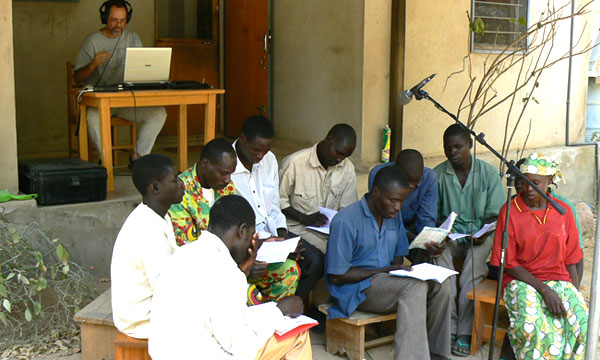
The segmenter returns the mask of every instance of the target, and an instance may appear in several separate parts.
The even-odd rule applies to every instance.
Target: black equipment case
[[[99,165],[84,161],[78,158],[53,158],[49,159],[27,159],[19,161],[19,190],[26,194],[38,193],[37,201],[38,205],[52,205],[106,200],[107,190],[107,173],[105,168]]]

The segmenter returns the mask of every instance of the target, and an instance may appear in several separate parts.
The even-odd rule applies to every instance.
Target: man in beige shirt
[[[280,205],[283,213],[287,218],[288,230],[299,235],[324,253],[326,248],[327,235],[306,229],[306,226],[324,226],[328,221],[326,216],[319,212],[319,206],[338,211],[358,200],[356,185],[356,177],[353,163],[348,158],[353,152],[356,145],[356,132],[349,124],[336,124],[330,130],[325,139],[309,148],[300,150],[286,157],[283,161],[280,170]]]

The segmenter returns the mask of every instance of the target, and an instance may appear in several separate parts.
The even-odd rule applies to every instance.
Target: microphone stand
[[[518,177],[530,185],[562,215],[566,212],[564,208],[551,198],[543,191],[532,182],[514,165],[514,161],[509,161],[499,153],[484,139],[485,135],[484,133],[477,134],[458,119],[456,115],[452,114],[434,99],[424,90],[419,90],[414,93],[415,99],[420,100],[425,99],[433,103],[436,108],[449,116],[462,128],[473,136],[475,140],[484,146],[495,156],[499,159],[511,170],[516,174],[514,177],[509,174],[507,176],[508,193],[506,203],[506,215],[505,228],[503,229],[502,248],[502,253],[500,261],[499,277],[497,282],[497,286],[493,317],[493,322],[488,359],[493,360],[497,328],[498,312],[500,301],[500,296],[502,289],[502,282],[504,271],[506,250],[508,246],[509,236],[508,232],[509,224],[509,216],[511,196],[515,178]],[[500,176],[504,176],[501,172]]]

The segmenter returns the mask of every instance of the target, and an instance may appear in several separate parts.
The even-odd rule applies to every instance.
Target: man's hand
[[[307,226],[313,226],[318,227],[323,226],[327,224],[329,220],[325,215],[319,212],[315,212],[315,213],[307,215],[304,215],[302,219],[302,223]]]
[[[428,253],[431,258],[438,258],[443,252],[446,246],[446,244],[447,238],[440,243],[439,243],[432,241],[428,242],[424,244],[426,249]]]
[[[291,295],[293,296],[288,296],[278,301],[277,306],[281,311],[285,315],[293,318],[297,317],[303,313],[303,303],[300,297],[295,295]]]
[[[492,232],[490,232],[483,234],[481,237],[477,238],[473,238],[473,246],[479,246],[483,244],[491,233]],[[470,236],[465,237],[465,238],[469,244],[471,241],[471,236]]]
[[[547,285],[541,293],[542,294],[547,307],[550,312],[559,317],[566,317],[567,313],[566,309],[565,309],[561,300],[557,293],[549,287]]]
[[[412,271],[412,267],[407,265],[399,264],[394,264],[389,267],[386,272],[392,271],[395,270],[399,270]]]
[[[252,264],[252,265],[249,271],[248,278],[249,279],[257,279],[261,277],[265,272],[268,265],[268,263],[266,262],[257,261],[255,260]]]
[[[307,249],[302,247],[302,241],[300,240],[294,252],[290,253],[288,257],[288,258],[296,261],[303,260],[304,258],[302,255],[302,253]]]
[[[106,52],[108,51],[103,51],[95,54],[94,58],[92,61],[94,68],[96,68],[103,63],[107,61],[110,57],[110,53]]]
[[[258,249],[258,234],[254,234],[251,243],[250,247],[248,249],[248,255],[246,259],[239,265],[239,268],[245,273],[247,277],[249,277],[251,272],[252,267],[255,261]]]

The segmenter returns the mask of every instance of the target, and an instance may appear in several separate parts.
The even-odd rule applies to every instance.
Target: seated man
[[[204,230],[208,227],[210,210],[215,201],[224,196],[233,194],[236,190],[231,178],[232,174],[236,168],[237,160],[235,152],[231,145],[224,139],[213,139],[202,149],[199,162],[178,176],[185,184],[185,194],[181,203],[172,205],[169,211],[172,221],[177,243],[180,246],[196,240]],[[250,277],[263,285],[259,292],[252,286],[249,292],[249,301],[254,304],[264,300],[270,300],[279,296],[281,292],[289,291],[293,293],[297,286],[299,275],[297,265],[292,259],[269,269],[266,263],[256,262]]]
[[[126,47],[143,47],[138,35],[124,29],[131,19],[132,9],[127,1],[110,0],[104,2],[101,7],[101,20],[105,27],[87,36],[82,45],[74,64],[75,80],[79,84],[101,85],[123,83]],[[111,108],[111,116],[117,116],[132,121],[141,122],[138,132],[140,136],[137,140],[136,151],[130,157],[130,161],[134,161],[141,155],[150,154],[155,141],[165,122],[167,114],[164,107]],[[101,152],[99,117],[98,109],[94,107],[87,107],[88,134],[99,153]]]
[[[153,299],[149,351],[154,360],[169,359],[292,359],[307,360],[312,359],[310,339],[306,331],[279,342],[273,336],[275,328],[285,315],[294,317],[302,313],[302,301],[296,296],[285,297],[277,303],[272,302],[250,307],[246,306],[247,275],[238,267],[249,258],[255,257],[256,246],[251,245],[255,231],[255,212],[244,198],[234,195],[225,197],[216,202],[210,212],[211,221],[207,231],[203,231],[199,240],[177,249],[162,271]],[[216,276],[221,285],[207,293]]]
[[[443,136],[444,151],[448,160],[438,165],[434,169],[438,177],[438,221],[443,221],[453,212],[458,214],[451,231],[455,233],[470,234],[476,233],[484,224],[491,223],[497,219],[499,210],[506,200],[498,170],[490,164],[482,160],[473,161],[470,151],[473,144],[469,133],[457,124],[453,124],[446,129]],[[488,270],[486,260],[491,251],[494,237],[488,236],[493,232],[489,232],[473,240],[473,249],[471,250],[470,237],[447,242],[446,247],[438,261],[438,265],[454,270],[453,258],[465,258],[459,278],[458,312],[454,300],[452,304],[452,332],[453,338],[452,353],[457,356],[469,356],[473,323],[474,303],[466,298],[466,294],[487,276]],[[457,294],[456,283],[452,281],[454,296]],[[475,196],[475,209],[473,209],[473,196]]]
[[[356,134],[353,128],[347,124],[336,124],[330,130],[325,139],[309,148],[300,150],[284,158],[280,172],[280,192],[282,212],[287,216],[287,224],[290,231],[300,235],[310,243],[325,253],[327,236],[313,231],[307,230],[305,226],[321,226],[327,224],[328,218],[319,212],[319,206],[337,211],[357,201],[356,177],[353,163],[348,158],[353,152],[356,145]]]
[[[176,245],[170,219],[167,213],[170,205],[181,201],[183,194],[183,183],[177,177],[177,170],[170,158],[162,155],[146,155],[135,162],[132,171],[133,184],[143,197],[142,202],[130,214],[123,225],[117,237],[113,250],[111,265],[111,291],[113,320],[116,328],[123,333],[134,338],[147,339],[149,334],[150,304],[158,276],[162,266],[168,257],[174,252]]]
[[[329,318],[349,317],[356,309],[370,312],[381,313],[397,312],[397,326],[395,336],[395,359],[432,359],[444,358],[449,354],[450,334],[451,287],[448,279],[441,284],[388,275],[391,270],[408,268],[402,264],[404,255],[409,252],[405,229],[398,215],[408,194],[408,179],[400,168],[392,166],[380,170],[375,177],[372,192],[368,193],[359,201],[341,210],[332,220],[327,247],[325,277],[328,288],[336,304],[329,308]]]
[[[274,154],[270,151],[274,137],[274,130],[272,122],[263,116],[251,116],[243,123],[240,137],[233,144],[237,157],[237,167],[232,177],[237,193],[243,196],[250,204],[255,211],[256,219],[256,229],[261,240],[272,236],[286,238],[297,236],[287,232],[286,218],[280,208],[278,163]],[[323,274],[324,258],[323,253],[309,243],[299,242],[298,264],[301,270],[301,276],[297,289],[290,287],[271,288],[271,296],[276,299],[282,296],[296,294],[307,301],[309,293]],[[276,271],[281,277],[299,276],[297,268],[287,266]],[[267,270],[273,271],[281,267],[281,263],[268,265]],[[267,285],[257,281],[258,288],[263,288]]]
[[[208,227],[210,207],[221,197],[232,194],[236,191],[230,175],[234,172],[237,163],[235,153],[228,142],[223,139],[213,139],[202,149],[199,162],[179,175],[185,186],[185,194],[181,203],[172,205],[169,211],[171,217],[176,238],[179,246],[197,239],[202,231]]]
[[[396,161],[385,164],[378,165],[371,170],[369,174],[369,191],[372,191],[373,181],[378,171],[387,166],[396,166],[401,168],[407,176],[409,183],[409,193],[407,198],[402,205],[401,216],[403,224],[407,231],[407,237],[410,244],[418,234],[422,231],[425,226],[432,227],[436,227],[438,193],[437,176],[433,170],[424,166],[423,156],[417,150],[411,149],[405,149],[400,152],[396,158]],[[441,244],[434,242],[429,242],[425,244],[427,252],[420,249],[415,249],[411,250],[408,257],[413,264],[429,261],[432,258],[437,258],[443,250],[445,243]]]

